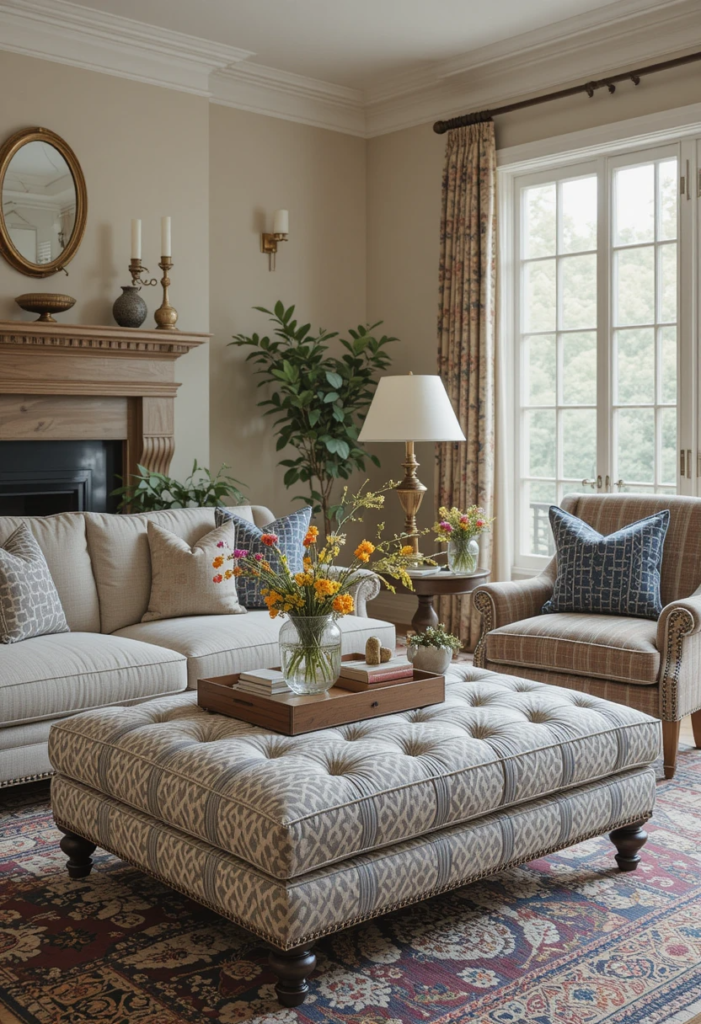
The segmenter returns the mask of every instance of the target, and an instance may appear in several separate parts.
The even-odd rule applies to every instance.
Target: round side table
[[[393,581],[397,591],[403,593],[414,593],[418,598],[418,606],[411,623],[412,628],[419,633],[430,626],[436,627],[440,622],[433,603],[434,597],[445,595],[463,595],[473,591],[489,577],[489,570],[480,570],[470,576],[454,574],[445,570],[433,575],[412,578],[413,592],[398,581]]]

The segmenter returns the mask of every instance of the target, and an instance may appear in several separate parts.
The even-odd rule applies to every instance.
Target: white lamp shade
[[[464,441],[465,437],[455,414],[441,378],[436,375],[385,376],[380,380],[358,439],[361,443],[368,442],[424,441],[431,442]]]

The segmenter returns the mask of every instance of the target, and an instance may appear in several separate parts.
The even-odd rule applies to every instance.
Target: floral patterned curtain
[[[467,440],[463,443],[437,444],[436,489],[437,505],[465,507],[477,503],[491,516],[494,502],[494,477],[496,306],[496,152],[494,126],[491,121],[456,129],[448,133],[442,187],[441,242],[439,277],[438,368]],[[473,650],[478,638],[479,616],[472,612],[470,597],[440,598],[438,614],[447,629],[460,637],[468,650]],[[487,532],[480,537],[481,552],[480,567],[488,568],[491,560],[491,535]]]

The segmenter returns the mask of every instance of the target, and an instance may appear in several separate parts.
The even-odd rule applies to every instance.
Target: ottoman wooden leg
[[[616,829],[609,834],[609,838],[616,847],[618,851],[615,858],[621,871],[627,872],[636,870],[641,858],[638,852],[649,838],[643,827],[643,821]]]
[[[273,949],[269,955],[269,963],[279,980],[275,987],[279,1003],[286,1007],[295,1007],[303,1004],[309,989],[307,980],[316,966],[316,958],[309,945],[288,951]]]
[[[89,875],[92,868],[92,861],[91,856],[95,849],[96,845],[75,834],[68,831],[60,826],[57,827],[65,834],[60,842],[60,847],[64,854],[68,857],[67,870],[71,879],[79,879]]]

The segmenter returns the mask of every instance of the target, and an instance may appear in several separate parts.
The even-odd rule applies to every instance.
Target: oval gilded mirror
[[[4,257],[17,271],[32,277],[47,277],[63,269],[75,255],[83,237],[87,214],[87,192],[81,167],[73,151],[61,137],[43,128],[21,130],[10,137],[0,149],[0,249]]]

